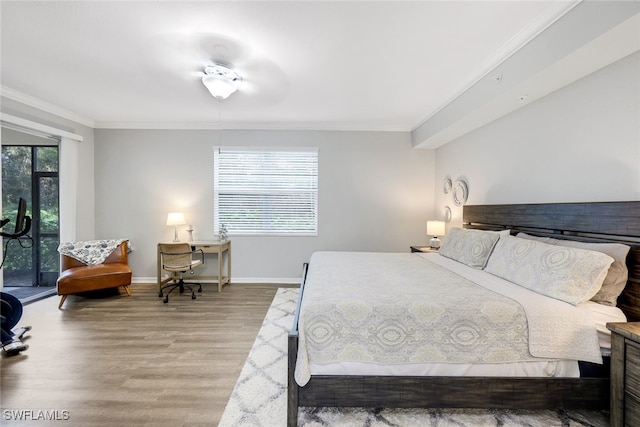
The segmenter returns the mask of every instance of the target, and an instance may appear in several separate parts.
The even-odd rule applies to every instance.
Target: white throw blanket
[[[505,363],[543,358],[580,360],[602,363],[596,330],[589,311],[532,292],[499,278],[434,254],[396,254],[319,252],[312,255],[299,322],[300,337],[295,377],[298,384],[303,385],[310,379],[310,364],[353,362],[379,364],[438,363]]]
[[[61,255],[65,255],[73,258],[87,265],[95,265],[102,264],[117,247],[129,239],[113,239],[109,240],[98,240],[71,242],[59,244],[58,251]]]

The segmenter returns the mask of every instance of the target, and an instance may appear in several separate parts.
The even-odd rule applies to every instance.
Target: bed
[[[601,322],[620,321],[614,311],[622,311],[629,321],[640,320],[640,202],[584,203],[464,206],[463,229],[456,231],[461,242],[470,236],[495,240],[481,268],[463,252],[452,257],[450,244],[447,257],[437,254],[316,253],[304,268],[300,297],[288,344],[288,425],[296,425],[299,406],[530,408],[609,408],[609,384],[607,349],[599,330],[606,329],[603,323],[597,328],[578,323],[576,330],[552,325],[574,323],[565,320],[574,315],[577,320],[588,305],[606,313]],[[623,260],[627,267],[626,286],[616,301],[617,308],[580,300],[590,299],[599,288],[579,289],[580,295],[551,287],[535,288],[545,280],[530,277],[495,254],[507,254],[510,244],[521,244],[525,237],[532,247],[545,249],[561,240],[563,247],[596,243],[624,244],[631,248]],[[480,301],[488,301],[485,291],[507,299],[488,302],[476,312],[510,313],[511,317],[495,316],[489,329],[485,329],[481,341],[474,337],[476,320],[465,320],[466,313],[461,309],[461,318],[451,321],[460,327],[448,335],[439,335],[427,345],[409,347],[406,342],[416,343],[418,335],[424,336],[422,324],[397,324],[392,315],[377,328],[347,330],[342,327],[346,322],[356,324],[374,310],[420,313],[417,317],[431,321],[432,313],[457,311],[418,302],[425,267],[434,270],[444,285],[428,288],[435,293],[431,300],[444,301],[454,275],[464,283],[455,282],[452,304],[475,293]],[[612,261],[580,249],[566,249],[581,254],[593,268],[589,277],[597,282],[608,273]],[[528,317],[524,327],[536,345],[524,344],[531,351],[527,357],[517,340],[523,326],[507,327],[523,314],[505,304],[515,299]],[[353,276],[356,282],[370,284],[356,299],[335,282]],[[376,304],[375,300],[363,301],[362,296],[378,295],[400,305],[395,308],[388,304],[373,309],[366,304]],[[514,343],[511,347],[489,340],[510,334]],[[554,342],[571,342],[568,346],[547,348],[544,337],[550,336]],[[476,283],[482,279],[476,275],[497,276],[479,290]],[[341,313],[331,311],[350,299],[358,300]],[[538,313],[526,304],[540,307],[550,305],[549,313]],[[322,293],[335,299],[336,304],[323,306]],[[327,319],[311,323],[313,310]],[[454,352],[471,343],[478,351]],[[319,363],[309,363],[306,351],[316,351],[312,359]],[[526,328],[527,323],[541,323],[542,329]],[[387,370],[377,368],[386,361],[391,363]],[[449,271],[459,264],[463,264],[463,271]],[[521,296],[509,294],[509,284]],[[338,334],[331,322],[342,326]],[[379,347],[365,348],[373,341]],[[393,292],[400,285],[404,286],[401,292]],[[550,326],[543,323],[554,316]],[[453,371],[440,368],[455,366]]]

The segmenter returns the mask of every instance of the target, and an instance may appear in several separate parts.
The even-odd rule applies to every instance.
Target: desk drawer
[[[206,243],[192,243],[191,245],[193,250],[201,250],[205,253],[218,253],[218,254],[226,252],[230,250],[230,240],[225,242],[208,244]]]

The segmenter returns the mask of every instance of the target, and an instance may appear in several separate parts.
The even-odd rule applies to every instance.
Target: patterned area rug
[[[285,427],[286,421],[287,336],[292,324],[299,289],[279,288],[275,296],[226,407],[219,425],[221,427],[235,426]],[[608,411],[496,410],[468,409],[415,409],[347,408],[300,408],[298,425],[306,427],[326,426],[363,427],[389,426],[406,427],[424,426],[445,427],[499,427],[504,426],[549,427],[608,427]]]

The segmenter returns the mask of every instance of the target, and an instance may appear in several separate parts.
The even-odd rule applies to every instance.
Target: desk
[[[202,280],[214,280],[218,285],[218,292],[222,292],[222,286],[230,284],[231,270],[231,240],[223,241],[197,241],[185,242],[191,245],[192,250],[202,250],[204,254],[217,254],[218,270],[218,276],[197,276]],[[173,275],[165,279],[162,278],[162,266],[160,244],[157,245],[157,282],[159,289],[166,283],[172,280],[176,280],[176,276]],[[226,274],[223,274],[223,269],[225,253],[226,251]]]

